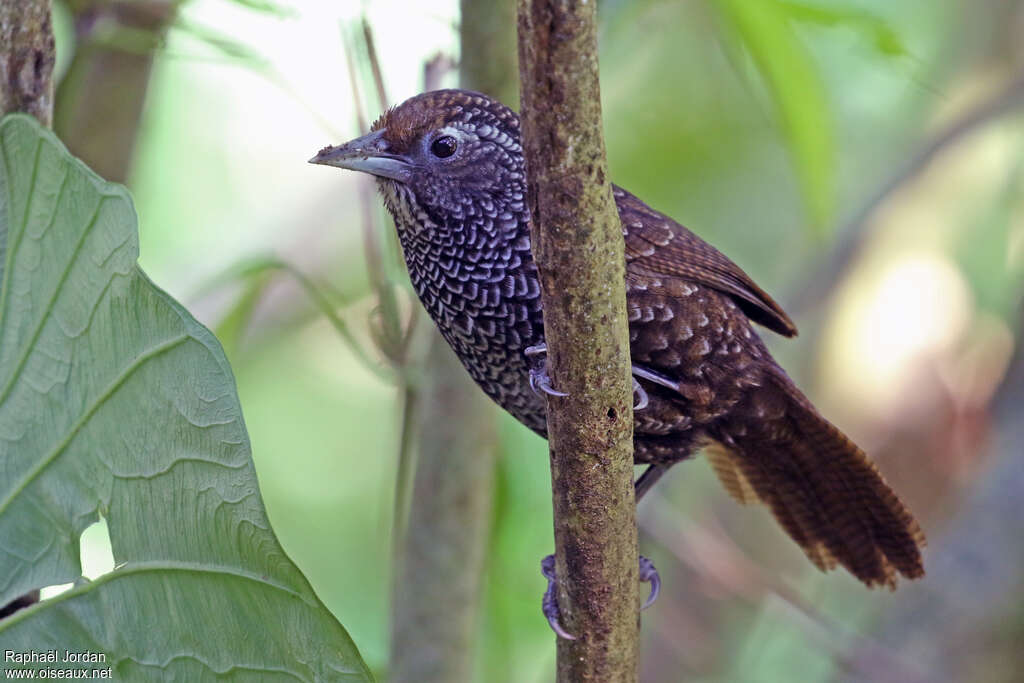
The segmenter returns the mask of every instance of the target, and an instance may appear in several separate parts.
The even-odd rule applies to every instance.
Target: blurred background
[[[1024,360],[1021,349],[1024,277],[1024,3],[1017,0],[762,0],[606,0],[599,4],[604,125],[613,180],[718,246],[783,303],[802,331],[795,341],[767,338],[773,352],[824,413],[865,448],[921,520],[929,538],[925,579],[891,592],[866,590],[846,573],[819,574],[762,508],[741,508],[726,496],[702,457],[674,468],[640,507],[641,551],[655,561],[665,582],[661,599],[643,618],[642,681],[1014,681],[1024,667],[1024,519],[1016,503],[1024,485]],[[460,2],[454,0],[305,1],[301,0],[68,0],[55,2],[59,83],[54,126],[70,148],[103,175],[129,185],[140,217],[142,268],[219,335],[234,368],[266,506],[282,544],[353,638],[380,680],[389,680],[392,584],[411,601],[407,577],[392,566],[406,516],[416,522],[415,452],[462,430],[477,435],[467,449],[484,470],[462,487],[477,494],[469,551],[426,539],[457,565],[464,552],[481,585],[469,591],[473,681],[545,681],[554,678],[554,639],[540,612],[539,560],[553,548],[547,444],[458,385],[471,405],[432,389],[431,323],[418,310],[397,255],[392,226],[363,178],[305,163],[320,147],[360,135],[383,108],[423,90],[425,77],[445,87],[460,83]],[[500,13],[482,42],[501,50],[515,23]],[[410,591],[444,608],[445,595]],[[502,5],[463,0],[462,7]]]

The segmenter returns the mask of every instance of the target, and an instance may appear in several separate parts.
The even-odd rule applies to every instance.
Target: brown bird
[[[821,571],[841,565],[867,585],[895,587],[898,576],[917,578],[924,574],[921,552],[925,539],[916,521],[862,450],[820,414],[774,360],[750,323],[756,323],[789,338],[797,334],[795,325],[777,303],[728,258],[687,229],[618,187],[613,187],[625,241],[627,302],[635,392],[635,462],[651,465],[636,483],[638,500],[667,468],[704,448],[727,491],[741,503],[761,501]],[[419,95],[386,112],[365,136],[321,151],[310,161],[373,174],[397,228],[411,280],[419,298],[474,380],[492,399],[532,430],[546,437],[545,400],[540,391],[557,395],[544,374],[544,339],[540,286],[531,252],[525,175],[518,115],[486,95],[460,90],[440,90]]]

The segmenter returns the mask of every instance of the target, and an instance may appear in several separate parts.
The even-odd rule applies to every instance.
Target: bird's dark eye
[[[457,148],[457,142],[455,138],[451,136],[443,136],[434,141],[431,146],[431,151],[436,157],[445,158],[452,156],[455,152]]]

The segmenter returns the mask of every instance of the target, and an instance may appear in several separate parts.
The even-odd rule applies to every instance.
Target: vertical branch
[[[377,90],[377,94],[380,106],[382,110],[387,108],[390,104],[384,85],[382,71],[378,57],[372,30],[365,15],[362,20],[362,33],[373,76],[373,80]]]
[[[447,345],[438,335],[430,345],[426,366],[431,369],[424,383],[417,423],[418,453],[408,521],[396,574],[391,635],[391,681],[435,683],[470,680],[486,550],[488,546],[495,470],[493,412]]]
[[[638,636],[637,539],[633,479],[631,372],[624,285],[624,248],[621,227],[607,176],[599,96],[596,3],[565,0],[519,0],[518,10],[523,138],[528,175],[533,251],[541,276],[548,368],[555,387],[569,396],[548,399],[548,428],[551,452],[556,558],[563,626],[578,639],[558,641],[558,680],[636,681]]]
[[[52,73],[55,62],[55,47],[51,21],[49,0],[1,0],[0,5],[0,115],[12,112],[22,112],[32,115],[48,128],[52,124],[53,106],[53,90]]]
[[[460,84],[464,88],[483,92],[514,108],[518,97],[518,78],[515,24],[516,8],[514,0],[461,0],[460,12]]]
[[[391,681],[438,682],[471,680],[474,645],[491,524],[495,473],[495,446],[494,412],[440,334],[432,330],[422,386],[422,398],[417,433],[418,455],[407,526],[395,587],[393,607]],[[508,100],[516,91],[513,0],[462,0],[460,85]],[[426,89],[437,88],[437,83],[426,82]]]

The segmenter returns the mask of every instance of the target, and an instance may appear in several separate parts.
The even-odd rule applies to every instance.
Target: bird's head
[[[525,200],[525,176],[517,115],[501,103],[483,94],[460,90],[439,90],[418,95],[387,111],[375,122],[370,133],[341,145],[324,147],[310,162],[364,172],[375,176],[400,229],[404,227],[397,217],[405,208],[426,214],[432,221],[446,223],[453,219],[462,220],[480,215],[492,218],[510,213],[522,214]]]

